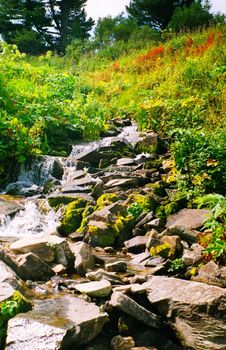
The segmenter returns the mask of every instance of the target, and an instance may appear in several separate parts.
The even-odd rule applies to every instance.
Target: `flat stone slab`
[[[80,293],[84,293],[92,297],[106,297],[110,295],[112,290],[111,284],[109,281],[105,280],[100,280],[102,281],[97,281],[79,284],[78,284],[74,286],[75,290],[79,291]]]
[[[184,227],[192,230],[193,229],[197,229],[202,226],[203,223],[210,213],[210,211],[209,210],[201,209],[182,209],[177,213],[168,217],[166,225],[167,228],[178,227]]]
[[[175,278],[170,278],[163,276],[153,276],[149,281],[144,284],[149,289],[148,294],[148,298],[151,303],[156,305],[159,310],[164,310],[168,315],[175,307],[180,308],[189,308],[189,310],[196,309],[202,309],[202,313],[205,309],[208,314],[214,311],[211,307],[215,307],[214,308],[216,312],[217,309],[226,311],[226,290],[219,287],[191,281],[183,280]]]
[[[10,320],[8,326],[6,345],[6,350],[43,350],[76,349],[77,346],[87,343],[97,336],[101,332],[104,325],[108,320],[108,315],[100,311],[99,307],[92,303],[88,303],[80,298],[68,295],[54,300],[45,300],[36,302],[33,310],[25,314],[20,314]]]

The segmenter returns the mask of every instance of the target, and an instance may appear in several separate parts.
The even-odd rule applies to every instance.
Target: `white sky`
[[[88,16],[94,18],[92,19],[96,20],[100,17],[103,17],[108,15],[115,16],[119,14],[125,10],[125,6],[129,4],[130,0],[88,0],[87,3],[86,9]],[[216,12],[220,11],[221,12],[226,13],[226,0],[211,0],[212,6],[212,12]]]

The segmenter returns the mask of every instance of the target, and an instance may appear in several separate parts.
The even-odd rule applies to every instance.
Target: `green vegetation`
[[[31,308],[31,303],[24,298],[19,292],[15,292],[13,296],[12,300],[7,300],[1,303],[0,304],[0,349],[3,349],[5,339],[6,335],[7,323],[10,319],[18,314],[18,313],[25,312],[29,311]]]
[[[202,197],[197,198],[195,202],[201,207],[206,207],[211,209],[211,215],[206,219],[204,224],[203,229],[208,229],[204,233],[200,235],[200,244],[204,246],[206,252],[209,256],[209,258],[219,261],[225,264],[226,260],[226,199],[224,196],[216,194],[209,194]]]

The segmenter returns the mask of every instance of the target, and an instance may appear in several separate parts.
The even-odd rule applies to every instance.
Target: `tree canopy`
[[[161,29],[165,29],[168,25],[171,19],[176,8],[190,5],[195,1],[193,0],[136,0],[132,0],[127,8],[126,6],[127,11],[131,17],[135,19],[139,25],[148,25],[155,28]]]
[[[83,40],[89,36],[89,32],[94,24],[93,19],[87,17],[84,6],[86,5],[87,0],[0,0],[0,33],[5,41],[12,43],[16,43],[20,50],[31,53],[38,53],[48,49],[55,49],[59,51],[64,51],[66,47],[72,40],[77,39]]]

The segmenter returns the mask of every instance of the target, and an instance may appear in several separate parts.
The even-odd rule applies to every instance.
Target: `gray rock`
[[[190,249],[184,249],[182,257],[182,260],[186,266],[190,266],[192,265],[196,266],[203,260],[204,252],[204,248],[198,244],[196,243],[191,246]]]
[[[168,244],[175,252],[176,253],[174,254],[181,253],[182,249],[182,247],[181,240],[179,236],[175,236],[171,235],[173,236],[164,236],[161,238],[161,242],[164,244]]]
[[[117,179],[111,180],[104,185],[104,189],[110,189],[116,187],[124,188],[127,187],[137,186],[138,184],[138,179],[136,178],[125,178],[123,179]]]
[[[147,232],[146,237],[147,235],[146,247],[148,250],[152,247],[155,247],[159,245],[160,244],[161,244],[160,236],[157,230],[153,229],[149,232]]]
[[[133,238],[124,242],[124,244],[128,251],[134,253],[139,253],[145,250],[146,246],[147,238],[146,236],[137,236]]]
[[[203,283],[215,285],[221,287],[226,287],[226,266],[220,267],[213,261],[209,261],[206,265],[202,266],[201,267],[198,271],[198,275],[196,276],[192,276],[192,280],[199,282],[203,282]]]
[[[181,226],[174,226],[166,229],[162,232],[161,231],[160,237],[174,235],[178,236],[183,240],[189,243],[189,244],[196,243],[198,240],[198,236],[200,233],[200,232],[196,230],[192,230]]]
[[[64,296],[57,299],[38,301],[33,310],[25,314],[20,314],[9,321],[8,326],[8,332],[6,343],[6,350],[54,350],[75,348],[90,341],[98,335],[101,331],[108,318],[106,313],[101,313],[99,307],[92,303],[88,303],[79,298],[71,296]]]
[[[80,293],[84,293],[92,297],[98,297],[103,298],[108,297],[111,293],[112,289],[111,284],[109,281],[105,280],[100,280],[102,281],[97,281],[79,284],[78,284],[74,286],[75,290],[79,291]]]
[[[11,253],[6,252],[0,249],[0,259],[4,261],[21,279],[26,280],[32,280],[37,281],[42,280],[47,281],[55,274],[48,264],[41,260],[35,255],[32,253],[23,254],[18,256]]]
[[[4,302],[5,301],[13,298],[15,291],[15,290],[10,284],[6,282],[2,282],[1,284],[0,282],[0,303]]]
[[[95,265],[95,259],[90,248],[86,243],[82,242],[79,242],[75,243],[69,243],[70,248],[75,257],[74,267],[76,272],[81,275],[85,275],[86,274],[88,269],[93,269]]]
[[[125,261],[115,261],[117,262],[109,263],[105,264],[105,267],[106,271],[111,272],[126,272],[127,268],[127,265]]]
[[[116,164],[119,166],[130,165],[134,165],[134,159],[130,158],[122,158],[118,159]]]
[[[163,227],[163,220],[159,218],[155,218],[157,219],[154,219],[146,223],[144,226],[145,229],[148,230],[154,229],[159,230]]]
[[[16,200],[12,200],[7,196],[0,195],[0,214],[4,214],[2,215],[9,216],[14,215],[19,211],[24,209],[24,204],[23,206],[22,201]]]
[[[64,238],[59,237],[55,235],[49,235],[42,238],[32,238],[34,237],[24,238],[19,240],[10,245],[13,252],[23,254],[31,252],[38,256],[42,260],[46,262],[51,262],[55,261],[56,263],[64,265],[67,269],[72,269],[74,261],[74,257],[69,247],[67,240]]]
[[[200,228],[202,225],[205,219],[209,216],[211,212],[209,210],[199,209],[182,209],[177,213],[168,217],[166,225],[167,228],[178,227],[183,227],[191,230]]]
[[[130,259],[130,264],[133,265],[139,265],[143,263],[148,259],[150,258],[150,253],[148,252],[143,252],[145,253],[141,253],[132,257],[131,261]]]
[[[146,283],[148,298],[151,303],[160,313],[167,317],[170,322],[182,341],[185,347],[194,350],[201,350],[205,349],[212,350],[225,350],[226,326],[224,318],[226,309],[226,293],[225,289],[201,283],[160,276],[152,276],[152,278]]]
[[[159,317],[138,304],[132,299],[122,293],[118,292],[114,292],[111,297],[109,304],[110,306],[115,307],[126,313],[145,324],[151,327],[156,328],[160,328],[161,326],[161,321]]]
[[[97,271],[93,271],[86,274],[87,279],[88,278],[92,281],[96,281],[107,280],[112,284],[116,285],[120,284],[119,285],[123,284],[122,279],[114,273],[107,272],[102,269],[98,269]]]
[[[151,220],[153,219],[153,213],[152,211],[148,213],[148,214],[143,217],[141,217],[141,220],[137,223],[136,228],[139,228],[143,226]]]
[[[90,191],[90,190],[88,187],[84,187],[71,184],[65,184],[62,188],[62,193],[69,193],[67,194],[76,193],[89,193]]]

